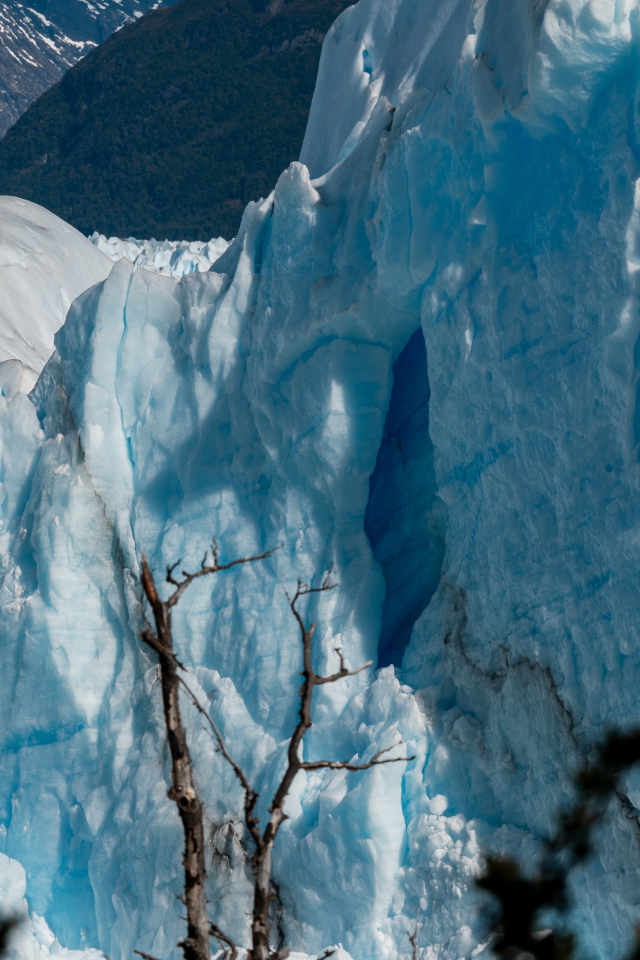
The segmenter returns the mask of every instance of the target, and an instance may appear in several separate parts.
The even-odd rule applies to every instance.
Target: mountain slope
[[[348,2],[342,0],[199,0],[183,0],[175,6],[161,9],[122,29],[69,71],[62,81],[38,100],[0,142],[0,192],[39,202],[82,231],[121,235],[185,237],[206,240],[215,235],[234,236],[245,204],[270,192],[283,168],[299,154],[313,92],[323,35]]]
[[[89,51],[126,23],[141,16],[149,9],[161,5],[155,0],[102,0],[97,6],[85,0],[35,0],[28,8],[15,0],[0,3],[0,137],[10,127],[35,99],[60,79],[63,73]],[[164,0],[168,5],[176,0]]]

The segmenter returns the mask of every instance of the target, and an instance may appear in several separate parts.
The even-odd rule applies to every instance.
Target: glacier
[[[37,204],[14,197],[0,197],[0,287],[3,291],[0,306],[0,391],[8,400],[18,392],[29,394],[54,349],[54,335],[64,322],[70,305],[81,294],[108,276],[114,262],[126,258],[137,268],[177,278],[191,272],[206,272],[229,245],[223,238],[214,238],[208,243],[181,241],[139,241],[134,238],[124,241],[96,233],[86,240],[77,230]]]
[[[211,239],[207,244],[200,241],[171,241],[141,240],[131,237],[125,240],[115,237],[108,238],[96,231],[89,238],[90,242],[113,262],[126,259],[133,263],[137,269],[145,269],[167,276],[178,278],[192,272],[206,272],[228,247],[230,243],[221,237]]]
[[[126,254],[74,301],[32,393],[0,398],[1,725],[0,879],[30,911],[30,950],[104,951],[112,960],[143,950],[163,958],[178,956],[181,827],[166,794],[169,774],[156,669],[137,637],[144,621],[138,561],[144,550],[156,571],[177,560],[194,568],[214,534],[228,558],[282,545],[269,561],[196,585],[176,610],[174,630],[188,678],[260,792],[264,812],[293,728],[301,650],[281,586],[334,569],[341,589],[315,599],[306,612],[318,622],[317,669],[332,669],[341,645],[351,667],[372,658],[376,668],[318,693],[307,757],[364,758],[400,740],[414,760],[357,774],[321,770],[299,778],[273,863],[280,907],[274,937],[307,954],[336,943],[355,958],[394,959],[411,955],[406,932],[417,920],[420,960],[469,960],[483,952],[485,931],[473,882],[486,849],[533,860],[570,788],[570,776],[608,726],[637,724],[640,669],[638,615],[640,396],[640,7],[631,0],[359,0],[328,31],[301,160],[283,172],[272,195],[246,208],[239,234],[207,270],[174,277],[137,269]],[[597,856],[575,875],[575,921],[589,954],[617,958],[629,946],[639,904],[640,778],[631,774],[609,811]],[[251,888],[238,787],[193,713],[185,706],[198,782],[207,812],[210,911],[214,920],[246,946]]]
[[[90,287],[106,279],[111,269],[111,263],[74,228],[38,205],[18,198],[0,196],[0,286],[2,293],[0,304],[0,388],[5,397],[12,397],[16,392],[29,393],[54,349],[54,335],[63,323],[70,305],[76,297]]]

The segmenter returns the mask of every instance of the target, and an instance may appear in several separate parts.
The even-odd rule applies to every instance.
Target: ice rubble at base
[[[0,899],[3,909],[3,917],[8,916],[19,918],[20,922],[10,936],[9,954],[28,960],[41,960],[45,957],[60,957],[66,960],[101,960],[103,953],[97,949],[71,950],[61,946],[43,918],[34,913],[29,915],[25,897],[26,887],[26,879],[25,872],[21,865],[4,854],[0,854]]]
[[[392,665],[319,693],[308,756],[364,757],[399,740],[416,759],[362,774],[326,773],[300,778],[274,862],[287,942],[310,953],[338,941],[356,958],[408,956],[406,930],[420,910],[419,944],[424,960],[477,957],[482,933],[471,883],[484,845],[532,858],[557,806],[567,795],[567,772],[608,724],[637,721],[640,663],[638,621],[640,378],[639,7],[629,0],[443,0],[362,0],[343,14],[326,38],[302,160],[281,175],[274,196],[248,207],[238,237],[208,271],[173,280],[118,261],[107,280],[75,301],[32,397],[0,398],[0,440],[3,674],[0,678],[2,850],[26,869],[28,905],[69,949],[99,945],[114,960],[137,948],[169,958],[182,931],[173,895],[180,889],[180,828],[166,794],[168,775],[155,669],[135,638],[141,623],[137,558],[143,549],[158,569],[180,557],[186,567],[197,564],[213,532],[229,557],[284,543],[271,561],[196,587],[176,612],[175,630],[192,685],[211,709],[266,804],[292,729],[300,650],[279,582],[314,576],[334,563],[342,587],[308,610],[318,622],[318,667],[331,669],[339,643],[352,666],[374,656],[382,623],[387,625]],[[627,782],[628,805],[613,807],[598,859],[576,878],[579,924],[591,953],[620,956],[631,934],[638,896],[640,777]],[[241,838],[239,789],[191,713],[193,751],[210,830],[210,896],[215,920],[246,944],[250,886]],[[397,667],[409,628],[398,610],[398,583],[413,579],[425,549],[442,569],[435,593],[431,571],[411,598],[412,639]],[[417,460],[401,470],[393,441],[407,441]],[[428,362],[405,353],[421,328]]]
[[[26,886],[25,872],[21,865],[4,854],[0,854],[0,902],[3,908],[3,917],[14,917],[18,922],[9,937],[9,943],[5,955],[23,960],[40,960],[60,958],[66,960],[104,960],[104,952],[94,948],[71,950],[61,946],[44,919],[35,913],[29,914],[27,902],[25,898]],[[352,960],[341,944],[332,945],[333,955],[338,960]],[[306,953],[293,951],[289,954],[290,960],[311,960]],[[245,960],[247,951],[240,949],[239,954],[240,960]],[[213,960],[220,960],[222,952],[213,952]]]
[[[211,239],[208,243],[197,241],[174,241],[138,240],[132,237],[127,240],[112,237],[108,239],[96,231],[90,238],[90,242],[114,262],[126,258],[137,268],[147,269],[165,276],[179,278],[191,272],[206,272],[228,247],[229,242],[220,237]]]

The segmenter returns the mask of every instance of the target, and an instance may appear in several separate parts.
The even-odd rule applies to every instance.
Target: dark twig
[[[327,761],[301,762],[300,769],[309,770],[313,770],[325,768],[334,770],[345,769],[349,771],[359,771],[366,770],[378,765],[396,762],[403,760],[412,760],[416,757],[404,757],[387,758],[383,760],[379,759],[382,755],[389,752],[397,746],[402,746],[400,742],[377,752],[370,761],[362,764],[355,764],[345,761]]]
[[[418,927],[416,922],[416,926],[412,934],[407,931],[408,938],[410,943],[412,947],[412,956],[413,960],[417,960],[417,939]]]
[[[158,958],[154,957],[154,956],[142,951],[135,949],[134,952],[144,958],[144,960],[158,960]]]
[[[539,869],[533,877],[524,876],[517,862],[496,856],[487,860],[484,874],[477,882],[480,887],[492,893],[499,903],[491,924],[495,937],[491,946],[492,952],[504,960],[527,954],[535,960],[569,960],[574,955],[575,939],[571,934],[559,934],[552,930],[540,930],[541,917],[553,909],[563,915],[568,907],[568,882],[570,871],[592,853],[592,834],[594,826],[599,823],[612,796],[616,793],[620,776],[640,760],[640,729],[623,734],[613,731],[600,746],[594,763],[580,771],[575,780],[576,798],[572,806],[560,817],[557,831],[547,843]],[[640,940],[636,939],[635,951],[629,960],[640,960]]]

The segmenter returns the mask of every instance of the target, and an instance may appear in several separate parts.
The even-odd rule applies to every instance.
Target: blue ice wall
[[[375,558],[381,567],[386,588],[378,650],[378,666],[400,665],[414,625],[438,586],[444,550],[444,505],[438,503],[434,514],[436,487],[433,446],[429,434],[429,403],[430,393],[425,342],[421,327],[412,335],[393,366],[393,386],[381,444],[370,480],[369,500],[365,515],[365,529]]]
[[[55,933],[80,947],[92,933],[111,960],[129,960],[135,948],[166,960],[179,957],[182,830],[166,791],[170,779],[155,662],[142,648],[138,557],[143,549],[158,572],[181,556],[186,569],[198,564],[213,532],[230,558],[283,544],[268,562],[193,587],[174,615],[180,660],[259,794],[263,817],[293,729],[302,650],[281,586],[320,576],[332,564],[341,586],[304,611],[315,623],[317,669],[337,670],[339,647],[351,668],[377,657],[397,660],[411,619],[428,599],[426,564],[435,578],[436,534],[446,525],[438,588],[415,623],[401,666],[363,672],[317,691],[306,758],[366,759],[390,747],[416,759],[366,771],[307,771],[295,785],[274,853],[287,945],[310,954],[340,942],[359,960],[410,958],[406,932],[418,916],[419,960],[477,959],[484,934],[473,891],[484,849],[530,859],[567,795],[568,775],[609,725],[638,723],[640,678],[640,474],[634,426],[640,322],[640,112],[640,7],[636,0],[551,0],[544,8],[527,0],[361,0],[344,12],[326,39],[303,160],[283,173],[272,196],[247,208],[239,236],[213,272],[171,281],[119,263],[104,284],[76,301],[35,392],[42,419],[26,397],[0,398],[0,736],[0,889],[10,872]],[[640,788],[631,780],[622,786],[635,815],[611,809],[598,854],[576,881],[586,956],[624,957],[637,922]],[[251,888],[242,835],[240,790],[193,713],[185,711],[212,852],[208,890],[212,918],[246,947]]]

